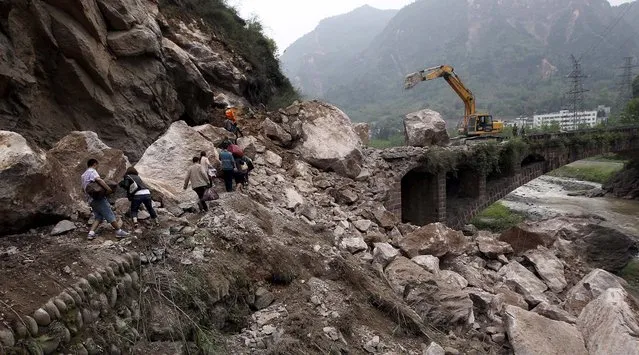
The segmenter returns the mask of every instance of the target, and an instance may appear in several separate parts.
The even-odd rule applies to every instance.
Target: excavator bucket
[[[422,72],[416,72],[406,76],[404,84],[404,89],[410,89],[412,88],[422,81],[423,81],[423,76]]]

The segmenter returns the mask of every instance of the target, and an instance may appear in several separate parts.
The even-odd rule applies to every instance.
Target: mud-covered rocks
[[[405,116],[404,120],[405,136],[405,142],[406,146],[425,147],[436,145],[444,146],[449,143],[449,137],[446,128],[446,123],[438,112],[426,109],[417,112],[411,113]]]
[[[639,319],[637,315],[636,300],[631,299],[625,290],[618,288],[609,288],[586,306],[581,313],[577,321],[577,325],[584,337],[590,355],[621,354],[634,355],[639,354],[639,339],[637,335],[639,331]]]
[[[452,326],[460,324],[468,324],[474,321],[473,303],[470,298],[467,292],[459,290],[442,288],[440,286],[430,283],[421,283],[414,286],[411,285],[407,286],[405,300],[423,319],[427,319],[431,322],[440,326]]]
[[[507,230],[500,235],[499,240],[508,243],[513,249],[515,253],[522,253],[528,250],[534,249],[538,246],[550,247],[557,240],[558,236],[547,231],[539,228],[533,223],[523,223]]]
[[[53,148],[47,152],[47,157],[56,159],[64,168],[59,173],[64,180],[67,181],[71,193],[71,197],[75,200],[82,201],[86,199],[85,194],[79,182],[79,178],[87,168],[87,161],[90,159],[96,159],[99,163],[97,170],[103,180],[118,182],[122,179],[127,168],[130,164],[123,151],[112,148],[104,143],[95,132],[85,131],[75,131],[70,133],[55,144]]]
[[[387,243],[374,243],[373,256],[374,261],[380,264],[384,267],[394,260],[399,254],[399,251],[389,244]]]
[[[441,257],[447,255],[460,255],[469,247],[469,240],[464,236],[462,232],[451,229],[440,223],[435,223],[420,228],[413,232],[407,235],[399,242],[399,246],[402,251],[411,258],[420,255],[432,255],[437,257]]]
[[[75,224],[71,221],[67,220],[62,220],[64,221],[61,221],[56,224],[51,232],[51,236],[56,236],[61,235],[76,229],[76,228]]]
[[[368,246],[362,237],[353,237],[351,238],[345,238],[341,241],[340,245],[342,249],[346,250],[353,254],[354,254],[361,251],[367,250]]]
[[[534,274],[519,263],[514,260],[500,270],[499,274],[503,276],[505,284],[509,286],[514,291],[521,294],[526,300],[528,302],[535,305],[546,300],[545,296],[543,294],[548,288],[545,283],[538,279]]]
[[[428,281],[433,279],[433,275],[426,271],[421,267],[410,260],[402,256],[399,256],[385,268],[385,273],[394,291],[402,296],[407,285],[413,285]]]
[[[575,240],[576,251],[579,255],[583,255],[587,263],[594,267],[602,269],[611,272],[617,272],[624,268],[630,260],[636,257],[639,253],[638,245],[635,238],[616,229],[593,224],[588,224],[580,228],[578,233],[581,237]]]
[[[536,271],[552,291],[559,294],[567,285],[564,273],[564,267],[561,261],[555,255],[552,251],[544,247],[539,246],[537,249],[526,252],[525,256],[534,266]]]
[[[580,314],[583,308],[594,299],[609,289],[622,289],[627,283],[622,279],[601,269],[595,269],[587,275],[566,293],[565,308],[566,310],[576,316]]]
[[[498,240],[488,233],[480,232],[478,237],[475,240],[479,249],[479,251],[489,258],[494,259],[500,255],[504,255],[513,253],[513,249],[508,243]]]
[[[282,146],[287,147],[291,145],[293,140],[291,134],[287,132],[278,124],[274,122],[267,117],[263,122],[261,128],[263,134],[268,138],[276,142]]]
[[[0,235],[18,232],[22,230],[48,222],[63,219],[64,216],[69,216],[71,212],[68,207],[71,203],[69,188],[70,181],[65,181],[61,173],[65,169],[54,159],[48,159],[43,151],[29,145],[25,139],[17,133],[5,131],[0,131]],[[76,182],[79,177],[75,177],[72,181]]]
[[[585,346],[583,337],[576,327],[567,323],[553,320],[546,318],[535,313],[524,310],[518,307],[510,306],[506,306],[504,320],[509,340],[516,354],[564,354],[587,355],[588,353]]]

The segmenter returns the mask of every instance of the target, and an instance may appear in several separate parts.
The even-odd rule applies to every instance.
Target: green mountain
[[[308,97],[323,97],[333,82],[338,81],[345,68],[345,63],[355,60],[371,43],[376,35],[382,31],[390,19],[396,14],[398,10],[381,10],[365,5],[348,13],[322,20],[314,30],[299,39],[286,49],[280,58],[285,73],[296,87],[301,88]]]
[[[420,0],[400,9],[359,55],[347,57],[331,69],[312,73],[314,81],[322,83],[322,93],[307,88],[305,78],[292,78],[304,95],[325,99],[342,107],[356,121],[379,122],[378,126],[396,125],[405,113],[426,107],[441,111],[447,119],[456,120],[463,114],[463,105],[443,80],[423,83],[409,92],[401,88],[406,74],[429,67],[444,64],[452,65],[475,95],[479,108],[488,110],[499,118],[508,118],[535,112],[557,110],[568,103],[564,93],[569,90],[567,76],[572,70],[571,53],[581,59],[582,69],[588,76],[584,81],[586,92],[586,108],[602,104],[612,105],[616,100],[615,85],[623,57],[639,55],[639,29],[635,28],[639,15],[634,9],[623,11],[623,7],[613,7],[605,0],[446,0]],[[289,60],[283,66],[289,68]]]

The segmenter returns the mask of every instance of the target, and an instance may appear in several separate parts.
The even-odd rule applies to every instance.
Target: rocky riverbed
[[[516,212],[523,214],[528,220],[537,221],[564,216],[589,218],[600,220],[601,225],[617,229],[639,238],[639,201],[621,199],[613,197],[602,196],[601,184],[560,177],[543,176],[521,187],[510,194],[502,201],[504,205]],[[601,197],[588,197],[588,195],[593,195]]]

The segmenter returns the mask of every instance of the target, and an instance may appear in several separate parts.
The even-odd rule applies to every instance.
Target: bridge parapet
[[[397,179],[389,189],[385,206],[403,221],[421,225],[436,222],[444,222],[453,227],[461,227],[487,206],[504,197],[517,188],[544,174],[575,161],[607,153],[639,150],[639,126],[533,135],[497,144],[491,143],[462,147],[406,149],[387,153],[386,161],[402,161],[396,165]]]

